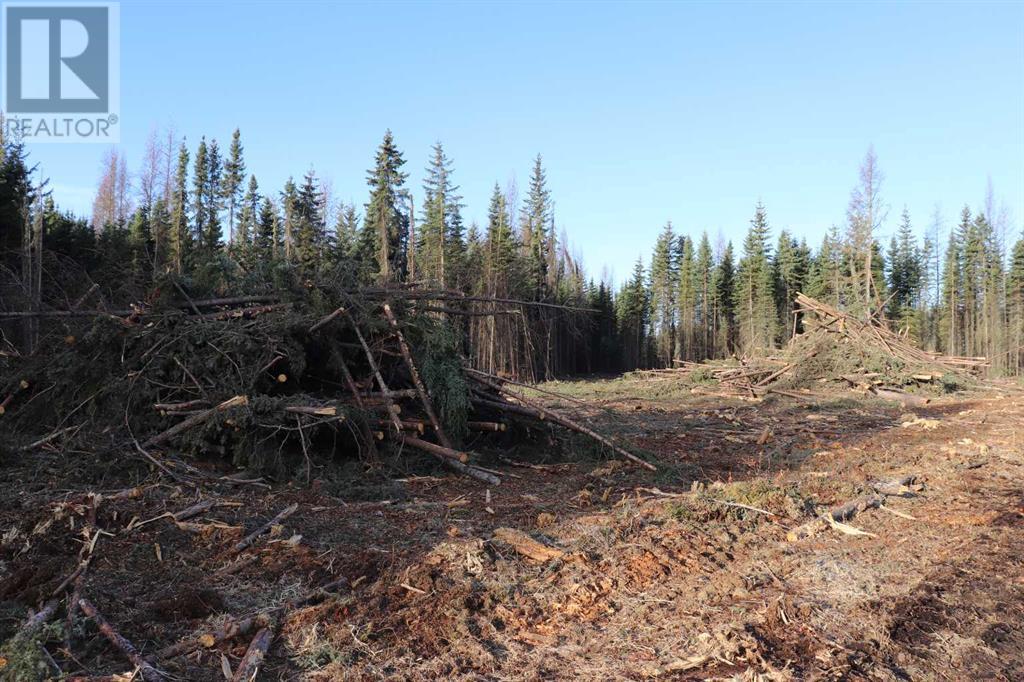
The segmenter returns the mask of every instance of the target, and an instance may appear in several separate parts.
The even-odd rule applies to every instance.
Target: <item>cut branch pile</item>
[[[731,363],[699,363],[687,361],[676,361],[679,366],[672,368],[633,371],[632,376],[657,379],[672,379],[685,378],[694,384],[693,393],[718,395],[723,397],[758,398],[769,392],[787,393],[767,386],[793,368],[791,364],[777,358],[759,358],[751,360],[740,360],[739,364]],[[702,385],[707,383],[714,383],[714,388]]]
[[[876,319],[862,319],[799,293],[796,300],[804,331],[793,338],[782,356],[699,363],[677,360],[677,367],[636,371],[631,374],[649,380],[685,380],[692,385],[691,393],[743,399],[759,399],[771,393],[805,399],[814,395],[807,388],[831,381],[841,382],[845,386],[909,405],[917,405],[929,402],[927,397],[911,391],[929,386],[949,390],[984,372],[991,365],[986,358],[950,356],[924,351]]]
[[[864,320],[834,308],[799,292],[796,299],[799,314],[813,313],[818,323],[803,335],[837,335],[857,347],[864,349],[872,348],[889,354],[910,366],[941,373],[948,372],[966,372],[978,373],[991,365],[985,357],[973,357],[951,356],[928,352],[916,347],[904,337],[896,333],[873,318]]]
[[[501,439],[512,422],[546,422],[583,435],[644,468],[654,468],[608,437],[551,408],[512,392],[501,378],[468,368],[453,321],[431,303],[465,300],[449,292],[408,289],[371,289],[360,292],[320,290],[286,300],[285,295],[236,296],[92,313],[74,311],[79,334],[56,337],[33,355],[8,362],[0,386],[4,402],[0,431],[8,431],[18,448],[62,450],[87,444],[136,455],[181,482],[199,473],[184,463],[155,451],[229,456],[241,467],[280,464],[285,456],[302,457],[308,479],[312,456],[341,451],[373,459],[381,442],[427,455],[456,472],[496,486],[500,479],[462,446],[470,431]],[[489,304],[496,315],[507,305],[530,303],[473,297],[474,304]],[[70,325],[61,311],[51,311],[57,325]]]

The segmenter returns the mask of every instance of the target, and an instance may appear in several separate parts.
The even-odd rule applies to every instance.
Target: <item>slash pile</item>
[[[875,318],[863,319],[799,293],[796,300],[805,330],[793,338],[788,346],[779,356],[699,363],[683,361],[677,367],[637,371],[632,374],[653,380],[684,379],[693,384],[692,393],[744,399],[757,399],[771,393],[805,398],[808,387],[834,381],[902,402],[918,402],[906,389],[916,390],[928,386],[951,389],[981,375],[991,364],[986,358],[943,355],[922,350]]]
[[[257,468],[280,465],[287,457],[303,461],[308,479],[311,457],[345,453],[372,460],[381,446],[427,454],[454,471],[496,485],[500,479],[461,447],[470,432],[483,432],[499,439],[517,422],[546,422],[584,435],[644,467],[654,467],[594,430],[527,397],[504,379],[468,368],[463,356],[457,307],[439,310],[427,302],[452,300],[445,292],[376,289],[366,292],[305,293],[196,300],[143,309],[98,312],[60,311],[44,314],[53,328],[34,355],[6,358],[0,379],[4,414],[0,418],[0,453],[41,448],[128,453],[179,479],[198,474],[178,453],[229,458],[238,466]]]

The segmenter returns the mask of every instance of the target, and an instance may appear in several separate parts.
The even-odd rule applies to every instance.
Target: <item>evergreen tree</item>
[[[128,236],[131,255],[131,269],[134,286],[145,289],[152,280],[153,273],[151,256],[153,244],[150,220],[150,208],[146,205],[142,205],[133,213],[128,226]]]
[[[649,309],[644,269],[642,259],[637,259],[631,279],[626,283],[616,301],[619,336],[621,340],[624,367],[644,367],[646,363],[648,313]]]
[[[732,353],[736,351],[737,337],[735,306],[735,274],[733,250],[733,245],[729,241],[722,253],[714,273],[714,280],[713,287],[715,304],[716,338],[720,337],[720,341],[716,341],[724,352]]]
[[[311,168],[304,177],[302,185],[295,198],[294,215],[295,256],[300,265],[307,270],[313,270],[317,268],[326,239],[323,215],[322,195],[319,190],[315,174]]]
[[[201,140],[196,153],[193,171],[193,186],[192,197],[194,224],[192,239],[202,249],[204,245],[210,211],[208,205],[209,170],[208,147],[204,136]]]
[[[485,269],[488,279],[488,292],[492,295],[512,296],[515,291],[514,281],[516,277],[515,268],[518,246],[510,221],[506,199],[495,182],[488,211],[488,223],[486,237],[486,250]]]
[[[908,210],[904,208],[898,230],[892,239],[889,251],[889,317],[903,326],[916,327],[917,313],[916,306],[923,287],[923,268],[921,251],[917,245],[914,235]],[[912,329],[914,338],[919,338],[919,329]]]
[[[945,351],[949,354],[958,354],[962,352],[962,341],[961,288],[963,277],[963,269],[961,257],[962,252],[960,240],[955,230],[951,230],[944,260],[942,279],[942,292],[943,296],[941,318],[941,330],[942,336],[945,340]]]
[[[339,262],[354,256],[359,230],[359,218],[356,212],[355,204],[343,204],[339,209],[337,221],[335,228],[335,246],[336,252],[335,259]]]
[[[193,239],[193,234],[189,227],[187,179],[189,156],[188,151],[183,141],[179,149],[176,172],[171,187],[169,238],[170,260],[173,264],[174,271],[179,275],[183,274],[190,261]]]
[[[168,259],[170,250],[169,241],[171,219],[166,200],[162,196],[157,198],[150,213],[150,225],[152,237],[152,268],[155,273],[165,272],[168,266]]]
[[[775,285],[776,308],[778,312],[779,328],[782,340],[787,341],[796,333],[800,331],[800,320],[796,312],[795,298],[805,287],[810,267],[810,255],[807,246],[793,238],[784,229],[780,234],[773,265],[773,273]]]
[[[777,316],[775,307],[774,284],[770,256],[769,236],[770,232],[764,205],[759,202],[744,242],[744,252],[738,268],[734,297],[738,326],[739,345],[746,354],[758,349],[773,349],[776,336]]]
[[[207,167],[203,193],[204,197],[203,202],[206,214],[201,235],[200,245],[204,258],[209,261],[216,257],[222,246],[222,230],[220,220],[222,193],[223,166],[217,142],[213,139],[207,148]]]
[[[241,201],[237,229],[230,247],[234,258],[246,268],[252,267],[256,253],[255,246],[255,241],[259,232],[258,225],[260,210],[260,197],[257,179],[251,174],[246,191]]]
[[[246,170],[243,158],[243,150],[240,140],[240,131],[236,128],[232,136],[228,157],[224,165],[224,174],[222,190],[222,197],[227,206],[229,221],[229,244],[233,243],[235,236],[235,228],[236,206],[242,193],[242,187]]]
[[[1024,369],[1024,235],[1014,243],[1011,253],[1009,271],[1007,277],[1007,287],[1006,296],[1009,326],[1007,336],[1009,348],[1008,360],[1010,369],[1018,376]]]
[[[698,356],[694,353],[696,300],[695,291],[695,268],[693,242],[687,235],[680,235],[676,242],[678,269],[676,287],[676,301],[678,309],[678,329],[676,356],[683,360],[696,360]]]
[[[276,261],[282,257],[282,250],[278,215],[273,203],[270,198],[265,196],[260,204],[259,213],[254,243],[254,260],[258,262],[269,262]]]
[[[703,360],[712,357],[713,349],[714,310],[713,301],[714,295],[712,290],[714,262],[711,244],[706,231],[703,231],[697,251],[694,272],[696,305],[697,309],[695,315],[698,334],[698,357]]]
[[[385,283],[402,280],[407,263],[406,252],[408,245],[408,217],[401,212],[398,202],[407,176],[401,169],[405,161],[395,144],[392,133],[388,129],[376,154],[375,165],[368,173],[367,181],[371,191],[369,200],[366,206],[358,252],[360,258],[372,266],[371,271],[379,282]]]
[[[451,183],[452,162],[445,154],[442,146],[439,142],[434,145],[424,184],[424,203],[417,248],[417,259],[422,277],[443,287],[447,286],[455,269],[453,259],[462,249],[461,197],[457,195],[458,187]]]
[[[531,289],[535,297],[544,298],[548,277],[548,260],[547,255],[550,248],[548,230],[552,217],[551,192],[547,187],[546,176],[540,153],[535,159],[530,179],[528,193],[523,206],[521,219],[522,231],[521,240],[527,267]]]
[[[678,310],[676,304],[676,295],[678,287],[678,275],[676,241],[671,222],[667,222],[656,242],[650,268],[650,297],[652,325],[658,363],[663,366],[671,366],[675,353]]]
[[[283,259],[289,263],[294,261],[298,211],[298,191],[293,179],[289,177],[286,182],[280,196],[283,223],[281,224],[282,232]]]
[[[823,238],[822,243],[818,251],[811,260],[807,281],[807,294],[812,297],[835,307],[841,307],[843,261],[842,248],[838,227],[833,225]]]

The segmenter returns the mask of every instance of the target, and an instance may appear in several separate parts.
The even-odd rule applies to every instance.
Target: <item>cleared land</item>
[[[652,453],[661,467],[654,473],[615,460],[540,440],[497,453],[483,463],[504,473],[499,488],[444,473],[396,478],[353,462],[344,472],[321,470],[311,486],[239,483],[188,519],[181,514],[204,499],[167,479],[97,503],[85,493],[124,491],[134,485],[116,461],[42,453],[6,456],[0,475],[4,489],[22,491],[5,499],[0,510],[0,642],[5,640],[89,557],[80,587],[104,618],[158,668],[184,680],[217,680],[238,671],[244,653],[265,625],[274,636],[258,679],[739,679],[1021,679],[1024,675],[1024,443],[1024,392],[1011,385],[941,398],[914,409],[848,392],[802,399],[776,395],[757,402],[691,394],[692,384],[674,379],[637,378],[560,383],[555,387],[591,405],[593,423]],[[135,667],[89,620],[78,616],[69,635],[56,625],[6,646],[0,677],[25,680],[29,669],[52,675],[65,637],[73,638],[78,675],[112,675]],[[852,500],[855,514],[829,525],[819,515]],[[299,506],[240,550],[239,542],[292,505]],[[194,650],[175,657],[165,648],[183,641]]]

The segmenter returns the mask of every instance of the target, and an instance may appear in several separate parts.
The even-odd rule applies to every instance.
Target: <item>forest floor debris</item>
[[[136,648],[142,662],[184,680],[217,680],[260,668],[259,679],[836,679],[1019,679],[1024,673],[1024,568],[1017,549],[1024,544],[1023,444],[1024,392],[1011,384],[936,398],[914,414],[939,423],[935,428],[900,428],[906,417],[899,405],[844,390],[801,401],[781,394],[757,400],[652,392],[649,378],[558,382],[575,400],[571,418],[640,446],[660,465],[655,473],[592,449],[549,448],[543,439],[524,441],[482,461],[490,468],[516,470],[497,487],[464,477],[413,471],[397,480],[359,462],[335,471],[313,467],[311,481],[269,482],[270,488],[226,481],[203,492],[175,480],[137,481],[132,470],[101,467],[45,449],[7,458],[0,473],[10,494],[0,510],[0,679],[40,679],[61,674],[94,676],[130,673],[133,663],[81,612],[68,622],[63,604],[45,627],[20,636],[30,612],[72,583],[108,624]],[[787,534],[826,515],[865,533],[851,536],[826,524],[790,542]],[[521,389],[548,409],[566,410],[567,400]],[[226,462],[201,464],[204,473],[233,476]],[[236,555],[234,548],[256,532],[256,539]]]

